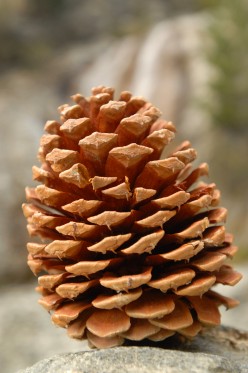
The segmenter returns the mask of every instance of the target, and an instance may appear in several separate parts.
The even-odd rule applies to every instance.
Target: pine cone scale
[[[208,175],[208,165],[204,162],[194,169],[192,164],[198,154],[187,140],[164,159],[159,159],[164,147],[173,141],[176,131],[173,124],[160,118],[160,111],[140,97],[134,97],[128,92],[122,92],[119,100],[114,100],[114,90],[103,86],[93,89],[92,96],[86,98],[78,94],[73,96],[76,105],[63,105],[59,108],[62,123],[55,121],[48,121],[45,126],[46,134],[42,136],[38,156],[42,167],[33,166],[33,178],[42,184],[34,188],[26,188],[27,203],[23,204],[23,211],[28,223],[28,230],[31,236],[40,236],[44,243],[28,243],[28,264],[35,275],[45,271],[38,279],[39,285],[37,289],[41,294],[40,304],[52,313],[52,320],[56,325],[66,328],[70,337],[80,339],[87,338],[91,347],[104,348],[120,345],[127,339],[137,341],[147,338],[153,341],[159,341],[178,333],[191,339],[205,326],[214,326],[220,323],[219,306],[235,307],[237,302],[212,291],[212,287],[217,283],[234,286],[243,277],[226,264],[227,258],[232,258],[238,249],[232,243],[232,236],[225,232],[227,209],[219,207],[220,193],[214,184],[201,183],[200,178]]]

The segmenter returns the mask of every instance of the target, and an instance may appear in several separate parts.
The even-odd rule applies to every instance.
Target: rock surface
[[[219,327],[202,335],[197,337],[193,342],[178,345],[178,341],[172,339],[159,347],[133,346],[119,347],[106,350],[97,350],[60,355],[44,360],[25,370],[20,371],[17,373],[51,373],[55,372],[60,373],[116,373],[120,372],[125,373],[183,373],[187,372],[194,373],[244,373],[248,371],[248,360],[247,356],[248,348],[248,333],[229,328]],[[169,350],[169,343],[174,349]],[[174,350],[176,346],[182,350]]]

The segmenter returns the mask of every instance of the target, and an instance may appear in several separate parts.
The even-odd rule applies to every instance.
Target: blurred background
[[[235,263],[244,274],[244,280],[234,289],[225,289],[224,293],[236,296],[242,303],[238,309],[224,313],[224,323],[248,330],[247,293],[248,253],[247,249],[248,205],[248,22],[248,0],[211,0],[135,0],[0,0],[0,150],[0,207],[0,288],[1,292],[0,313],[0,364],[2,372],[11,373],[59,352],[81,350],[87,348],[85,343],[69,340],[63,330],[58,330],[50,323],[49,316],[36,302],[38,298],[33,289],[37,284],[26,264],[26,243],[28,239],[21,209],[26,185],[32,185],[31,166],[37,164],[36,155],[44,124],[47,119],[58,119],[57,106],[70,101],[69,96],[77,92],[88,96],[92,86],[105,85],[116,87],[117,96],[121,90],[130,90],[135,94],[144,96],[163,111],[163,117],[174,122],[178,128],[177,141],[188,138],[197,150],[199,162],[207,161],[210,166],[210,180],[214,181],[222,191],[222,204],[229,209],[228,230],[235,233],[235,241],[240,247]]]

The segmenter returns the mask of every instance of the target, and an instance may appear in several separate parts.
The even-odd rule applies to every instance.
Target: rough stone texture
[[[213,331],[209,331],[202,335],[197,337],[193,343],[181,344],[176,340],[172,338],[160,347],[131,346],[123,347],[119,347],[107,350],[98,350],[86,352],[82,352],[60,355],[44,360],[25,370],[20,371],[17,373],[50,373],[54,372],[61,373],[127,373],[183,373],[187,372],[194,373],[244,373],[248,371],[248,360],[247,356],[248,348],[248,333],[242,332],[235,329],[220,327]],[[181,348],[176,352],[175,347]],[[169,346],[173,348],[168,350]]]

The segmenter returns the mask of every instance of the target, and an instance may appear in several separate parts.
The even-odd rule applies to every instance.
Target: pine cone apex
[[[153,341],[160,341],[177,333],[189,338],[194,337],[204,326],[214,326],[220,323],[219,305],[233,308],[238,302],[214,292],[212,288],[215,284],[234,285],[243,277],[225,262],[234,256],[237,250],[231,235],[225,232],[227,210],[219,205],[220,193],[215,184],[202,182],[200,178],[208,175],[208,165],[204,162],[194,169],[191,163],[198,157],[188,140],[160,159],[162,152],[175,137],[176,129],[173,124],[162,119],[160,110],[142,98],[125,91],[120,94],[119,100],[114,100],[114,89],[101,86],[92,89],[92,95],[88,98],[78,94],[71,96],[75,104],[60,106],[61,123],[57,121],[47,121],[44,128],[46,132],[41,138],[38,156],[42,167],[33,166],[33,178],[42,184],[34,188],[26,188],[27,203],[23,203],[23,211],[28,223],[29,236],[39,236],[44,243],[28,243],[27,248],[29,253],[28,264],[35,275],[39,275],[37,291],[42,295],[39,303],[52,314],[52,320],[56,325],[66,328],[70,337],[80,339],[87,338],[91,347],[106,348],[122,344],[126,339],[137,341],[147,338]]]

